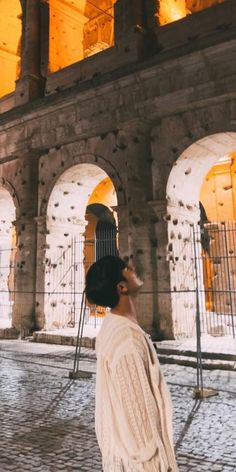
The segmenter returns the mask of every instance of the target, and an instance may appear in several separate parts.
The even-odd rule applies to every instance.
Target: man
[[[162,375],[155,351],[149,336],[138,326],[135,303],[137,294],[143,284],[132,267],[116,256],[105,256],[92,265],[87,273],[85,292],[89,301],[98,305],[111,308],[110,313],[106,315],[96,341],[97,365],[95,425],[98,442],[102,453],[103,467],[103,472],[178,472],[176,464],[172,441],[172,423],[171,402],[168,389]]]

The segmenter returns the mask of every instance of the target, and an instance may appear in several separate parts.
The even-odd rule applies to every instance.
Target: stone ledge
[[[44,343],[55,344],[62,345],[75,346],[77,341],[77,336],[73,336],[56,334],[40,331],[37,331],[33,333],[33,342]],[[95,347],[95,342],[96,338],[94,337],[88,337],[84,336],[83,338],[82,336],[82,342],[81,346],[87,348],[94,349]]]
[[[4,328],[0,329],[0,339],[18,339],[20,335],[19,331],[14,328],[10,327],[12,328]]]
[[[158,358],[160,363],[165,364],[176,364],[196,368],[197,366],[197,361],[196,357],[190,357],[178,355],[170,355],[158,354]],[[214,360],[206,359],[202,359],[202,368],[208,370],[223,370],[236,371],[236,362],[232,361]]]
[[[157,354],[159,355],[174,356],[191,357],[196,359],[196,350],[190,349],[183,349],[180,347],[172,347],[166,346],[166,347],[161,345],[161,342],[154,342],[154,344]],[[201,354],[202,359],[206,359],[220,361],[220,360],[225,361],[231,361],[236,363],[236,354],[233,354],[221,352],[205,351],[203,348]]]

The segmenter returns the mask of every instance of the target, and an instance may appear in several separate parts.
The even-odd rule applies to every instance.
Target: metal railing
[[[215,336],[235,336],[236,322],[236,222],[224,222],[220,223],[208,223],[203,226],[197,225],[186,230],[188,237],[174,242],[168,256],[171,283],[170,290],[148,294],[159,301],[157,305],[161,315],[162,307],[167,307],[173,320],[175,333],[178,338],[196,335],[196,313],[198,308],[199,313],[201,333],[205,333]],[[45,261],[44,308],[46,319],[46,326],[52,328],[75,327],[78,322],[81,302],[87,270],[94,261],[107,254],[118,255],[116,233],[104,232],[92,239],[86,240],[81,236],[72,239],[66,248],[55,248],[49,252]],[[0,324],[10,326],[15,295],[14,280],[16,248],[0,247]],[[102,323],[105,312],[104,308],[86,304],[85,324],[96,327]],[[207,240],[207,244],[202,244],[203,235]]]
[[[199,306],[201,322],[201,331],[215,336],[220,335],[233,335],[235,338],[236,318],[236,222],[231,222],[209,223],[205,224],[203,229],[199,226],[195,227],[193,231],[193,242],[195,249],[195,254],[196,277],[198,280],[198,288]],[[203,231],[207,232],[209,243],[205,249],[202,248],[201,240]]]

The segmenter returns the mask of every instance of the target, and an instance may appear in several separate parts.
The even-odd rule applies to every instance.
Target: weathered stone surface
[[[4,379],[0,392],[1,427],[0,434],[0,465],[2,472],[15,470],[20,472],[36,470],[40,472],[64,470],[70,472],[74,470],[94,472],[101,472],[101,458],[94,430],[94,398],[95,377],[89,380],[69,381],[68,372],[72,368],[74,348],[44,345],[12,341],[1,341],[0,348],[1,373]],[[235,472],[235,435],[234,418],[236,383],[236,372],[212,371],[204,371],[204,385],[219,389],[219,395],[202,401],[192,399],[193,389],[196,385],[196,369],[173,365],[162,365],[163,370],[172,394],[174,415],[174,436],[180,472],[203,472],[208,471]],[[82,350],[82,366],[90,363],[93,372],[95,367],[94,351]]]
[[[195,281],[192,273],[185,279],[183,274],[189,263],[191,225],[198,221],[199,190],[203,176],[220,157],[234,151],[236,147],[236,81],[235,2],[231,0],[218,4],[161,28],[156,25],[157,3],[152,1],[144,12],[139,1],[127,2],[121,0],[115,5],[115,47],[59,70],[54,74],[48,74],[45,54],[48,38],[39,37],[48,33],[46,26],[40,34],[38,2],[32,1],[24,11],[23,25],[27,29],[23,44],[21,77],[17,84],[15,99],[17,107],[5,112],[11,101],[8,96],[0,101],[0,180],[15,208],[15,224],[17,246],[16,261],[14,266],[15,296],[13,324],[24,335],[36,328],[44,328],[47,323],[46,309],[47,273],[55,262],[51,256],[54,245],[66,247],[68,239],[76,234],[83,235],[86,224],[85,216],[86,202],[94,185],[106,175],[110,178],[116,191],[118,228],[120,233],[119,246],[121,254],[132,258],[141,273],[145,273],[144,295],[140,302],[140,318],[143,326],[156,337],[172,338],[176,335],[193,335],[194,302],[189,295],[179,303],[171,291],[192,290]],[[56,312],[58,300],[53,300],[50,310]],[[45,57],[39,57],[39,46],[42,39],[41,47]],[[68,306],[68,302],[61,297],[60,303]],[[61,209],[68,193],[67,204]],[[56,319],[56,323],[62,325],[64,321]],[[63,188],[63,197],[57,198]],[[185,320],[189,313],[188,326]]]

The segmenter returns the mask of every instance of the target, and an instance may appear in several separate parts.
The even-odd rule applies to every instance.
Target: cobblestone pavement
[[[64,346],[43,345],[16,341],[0,341],[0,363],[1,367],[0,386],[0,414],[1,418],[0,437],[0,472],[14,471],[19,472],[35,471],[42,472],[78,471],[101,472],[101,459],[94,432],[94,398],[95,378],[74,381],[70,380],[68,374],[72,367],[74,349]],[[180,472],[236,472],[236,462],[235,399],[236,395],[236,372],[224,371],[203,371],[205,385],[219,389],[219,395],[201,401],[192,399],[193,388],[196,384],[196,369],[174,365],[162,365],[173,397],[175,442]],[[95,356],[93,351],[83,349],[81,368],[95,371]]]

